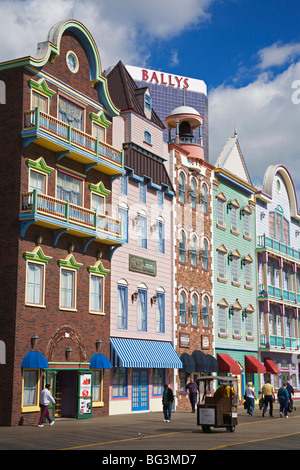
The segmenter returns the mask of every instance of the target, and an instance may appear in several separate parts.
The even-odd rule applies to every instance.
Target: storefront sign
[[[205,335],[201,335],[202,349],[207,349],[205,350],[209,349],[210,345],[210,343],[209,336]]]
[[[132,271],[150,275],[152,276],[156,276],[157,274],[156,261],[143,258],[133,255],[129,255],[129,270]]]
[[[180,347],[184,347],[189,348],[190,346],[190,335],[187,333],[180,333],[179,339]]]

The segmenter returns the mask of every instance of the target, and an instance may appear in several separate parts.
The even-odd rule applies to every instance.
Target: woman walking
[[[255,401],[253,400],[257,399],[256,397],[255,390],[254,390],[252,382],[249,382],[245,391],[245,396],[247,407],[247,415],[248,413],[251,417],[252,416],[255,406]]]

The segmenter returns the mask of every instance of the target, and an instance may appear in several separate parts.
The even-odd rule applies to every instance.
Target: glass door
[[[132,410],[134,411],[149,410],[148,383],[148,370],[144,369],[133,369],[132,374]]]

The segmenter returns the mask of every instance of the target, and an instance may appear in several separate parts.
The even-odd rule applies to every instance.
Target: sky
[[[63,0],[0,0],[0,62],[29,55],[35,57],[36,43],[45,41],[49,30],[56,22],[73,18],[84,24],[93,36],[98,46],[103,70],[121,60],[125,64],[133,65],[204,80],[208,88],[210,162],[214,164],[228,138],[233,136],[236,128],[239,141],[253,184],[260,188],[268,165],[280,163],[286,165],[290,172],[298,192],[298,206],[300,202],[300,148],[298,136],[300,131],[300,0],[167,0]]]

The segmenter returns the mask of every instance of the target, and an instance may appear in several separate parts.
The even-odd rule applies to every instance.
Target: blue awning
[[[122,338],[111,338],[111,361],[114,367],[139,368],[166,368],[181,369],[183,365],[172,344],[168,342],[145,340],[141,340]]]
[[[46,359],[42,354],[37,351],[29,351],[24,357],[21,365],[21,369],[43,369],[50,368]]]
[[[93,355],[90,361],[90,369],[111,369],[112,367],[110,362],[108,358],[105,356],[99,353],[97,353]]]

